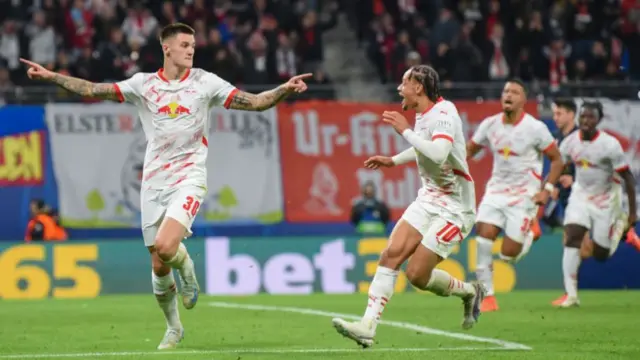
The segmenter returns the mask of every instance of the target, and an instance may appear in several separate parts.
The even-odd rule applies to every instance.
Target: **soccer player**
[[[524,111],[527,95],[525,87],[521,81],[514,79],[505,83],[501,98],[503,112],[487,118],[481,123],[467,146],[468,157],[473,157],[485,146],[489,147],[493,154],[493,166],[492,175],[486,186],[485,194],[479,206],[476,222],[477,259],[476,272],[477,277],[487,290],[487,296],[480,307],[482,312],[495,311],[499,309],[494,295],[492,257],[493,243],[503,229],[504,235],[499,258],[508,262],[516,262],[529,252],[534,236],[530,229],[537,213],[538,205],[545,205],[563,169],[561,157],[553,137],[545,124]],[[542,187],[543,153],[551,160],[551,166],[547,181]]]
[[[184,336],[184,330],[178,314],[177,291],[172,269],[177,269],[181,284],[182,303],[187,310],[196,306],[199,290],[193,262],[181,240],[192,235],[191,227],[206,193],[207,177],[206,160],[208,152],[209,116],[211,106],[254,111],[262,111],[272,107],[293,93],[305,91],[307,87],[303,80],[312,74],[295,76],[279,87],[256,95],[241,91],[214,74],[192,67],[195,47],[194,29],[184,24],[176,23],[167,26],[161,31],[160,40],[164,56],[164,67],[155,73],[138,73],[126,80],[115,83],[95,83],[49,71],[36,63],[21,59],[29,68],[27,73],[30,78],[54,83],[69,91],[85,97],[131,103],[137,106],[139,114],[148,143],[145,157],[141,193],[141,217],[144,242],[151,255],[153,291],[166,319],[167,331],[157,349],[174,349]]]
[[[573,164],[565,164],[564,170],[552,195],[553,200],[550,202],[545,210],[544,220],[549,226],[554,227],[563,226],[559,214],[560,209],[566,209],[575,173],[575,168]],[[570,98],[557,98],[552,105],[552,109],[553,119],[558,129],[554,136],[559,147],[569,135],[578,130],[576,119],[577,107],[575,101]]]
[[[581,107],[579,130],[568,136],[559,148],[564,159],[575,164],[576,173],[564,220],[565,242],[563,258],[563,267],[564,283],[566,294],[556,301],[557,306],[564,307],[578,306],[580,302],[577,293],[577,274],[581,262],[580,249],[586,234],[591,230],[592,238],[591,253],[596,260],[605,261],[614,253],[625,228],[631,229],[635,228],[637,210],[635,194],[635,181],[625,157],[622,147],[618,140],[609,134],[597,130],[598,125],[604,115],[602,105],[598,102],[585,102]],[[624,183],[628,198],[629,210],[626,227],[619,226],[619,221],[623,215],[621,196],[620,177]]]
[[[471,328],[478,320],[480,303],[484,295],[484,290],[481,285],[464,282],[435,267],[449,256],[455,246],[463,240],[472,229],[475,212],[475,195],[474,184],[468,170],[461,119],[454,104],[440,97],[438,73],[432,68],[423,64],[407,70],[398,88],[404,110],[413,109],[417,112],[415,125],[413,131],[403,115],[397,112],[383,112],[383,120],[390,125],[410,143],[412,147],[392,157],[375,156],[365,161],[365,167],[372,169],[396,166],[416,160],[421,179],[422,186],[415,201],[408,207],[392,232],[386,249],[381,254],[377,270],[369,289],[369,300],[363,319],[354,323],[338,318],[333,319],[333,324],[337,331],[365,348],[373,344],[377,325],[384,309],[393,294],[395,284],[401,265],[410,258],[406,270],[406,276],[413,285],[422,290],[427,290],[439,296],[456,296],[462,299],[464,306],[464,317],[462,325],[465,329]]]

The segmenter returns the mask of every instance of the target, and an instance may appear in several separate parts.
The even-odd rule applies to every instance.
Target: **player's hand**
[[[297,75],[293,77],[289,80],[283,85],[287,90],[289,92],[301,93],[307,90],[307,84],[303,81],[313,76],[313,73],[307,73],[305,74]]]
[[[385,111],[382,116],[384,122],[390,124],[394,128],[397,133],[402,134],[406,129],[410,129],[410,125],[406,119],[403,115],[395,111]]]
[[[560,181],[559,182],[563,188],[568,188],[572,186],[573,182],[573,177],[570,175],[561,175],[558,181]]]
[[[364,162],[364,166],[369,169],[375,170],[381,167],[391,167],[395,166],[395,165],[391,157],[385,156],[380,156],[379,155],[371,157]]]
[[[533,200],[536,205],[540,205],[543,206],[547,203],[550,196],[550,194],[547,190],[543,190],[534,195]]]
[[[34,62],[21,58],[20,59],[21,62],[29,66],[29,69],[27,70],[27,74],[30,79],[37,80],[48,80],[52,79],[55,75],[55,73]]]

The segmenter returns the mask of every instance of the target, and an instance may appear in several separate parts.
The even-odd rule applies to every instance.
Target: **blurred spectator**
[[[74,57],[81,51],[81,49],[92,46],[92,38],[94,33],[93,24],[94,14],[85,8],[85,2],[82,0],[73,0],[73,6],[66,11],[65,19],[66,35],[68,43],[73,50],[74,48]]]
[[[19,35],[17,32],[17,25],[14,21],[8,20],[2,25],[2,32],[0,36],[0,60],[2,60],[4,65],[12,74],[12,78],[17,75],[16,72],[21,70],[19,69],[20,64],[19,60],[20,56],[20,42]]]
[[[375,185],[371,182],[366,182],[362,188],[362,197],[354,202],[351,211],[351,222],[356,228],[357,232],[368,234],[384,234],[390,218],[390,213],[386,204],[376,198],[376,190]]]
[[[640,81],[640,66],[631,66],[640,62],[640,0],[478,0],[434,1],[380,0],[356,18],[358,22],[367,19],[370,30],[365,38],[367,54],[378,71],[381,81],[396,80],[399,72],[410,62],[408,57],[416,58],[412,51],[418,51],[423,62],[430,64],[439,71],[444,83],[495,80],[501,81],[514,75],[529,81],[541,81],[549,84],[552,91],[559,91],[571,80],[589,81],[599,79],[613,79],[624,80],[629,76]],[[406,43],[405,33],[409,33],[409,44]]]
[[[128,42],[134,42],[141,45],[144,45],[149,37],[154,34],[158,23],[156,19],[148,9],[144,9],[141,4],[132,9],[128,10],[128,14],[122,25],[122,27]]]
[[[45,16],[45,12],[41,11],[35,11],[32,22],[26,27],[25,34],[29,40],[29,56],[31,60],[41,64],[47,65],[55,63],[56,47],[55,30],[48,24]]]
[[[50,208],[41,200],[35,199],[30,202],[31,219],[28,223],[25,235],[25,242],[38,241],[60,241],[67,240],[67,234],[64,228],[60,225],[57,211],[52,212]]]

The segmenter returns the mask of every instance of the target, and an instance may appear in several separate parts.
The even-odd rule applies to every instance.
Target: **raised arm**
[[[303,80],[310,77],[313,75],[309,73],[295,76],[285,83],[273,89],[256,94],[240,91],[235,92],[229,104],[229,108],[238,110],[257,111],[264,111],[274,106],[284,100],[292,93],[300,93],[306,91],[307,86]]]
[[[81,96],[98,99],[118,101],[119,99],[116,86],[112,83],[95,83],[82,79],[64,75],[51,71],[36,63],[21,58],[20,61],[29,66],[27,73],[30,79],[45,81],[51,82],[71,92]]]

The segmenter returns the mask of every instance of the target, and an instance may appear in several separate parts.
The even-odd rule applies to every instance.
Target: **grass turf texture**
[[[234,360],[316,359],[421,359],[438,356],[453,359],[640,359],[640,344],[637,340],[640,291],[581,292],[582,307],[570,309],[553,309],[549,303],[561,293],[544,291],[519,291],[498,296],[500,311],[481,315],[479,324],[469,332],[461,330],[462,309],[461,300],[417,293],[399,294],[391,299],[384,314],[383,320],[398,322],[405,328],[384,324],[379,326],[376,345],[372,349],[362,350],[336,333],[331,325],[331,317],[315,314],[279,311],[283,307],[361,315],[366,304],[366,295],[259,296],[241,297],[202,297],[193,311],[180,310],[186,333],[180,348],[172,352],[159,352],[155,349],[165,331],[165,324],[153,295],[109,296],[87,300],[3,301],[0,307],[0,359],[92,359],[230,359]],[[499,344],[452,337],[423,332],[425,327],[446,332],[494,339],[521,344],[531,350],[505,348]],[[214,302],[269,307],[270,311],[213,306]]]

